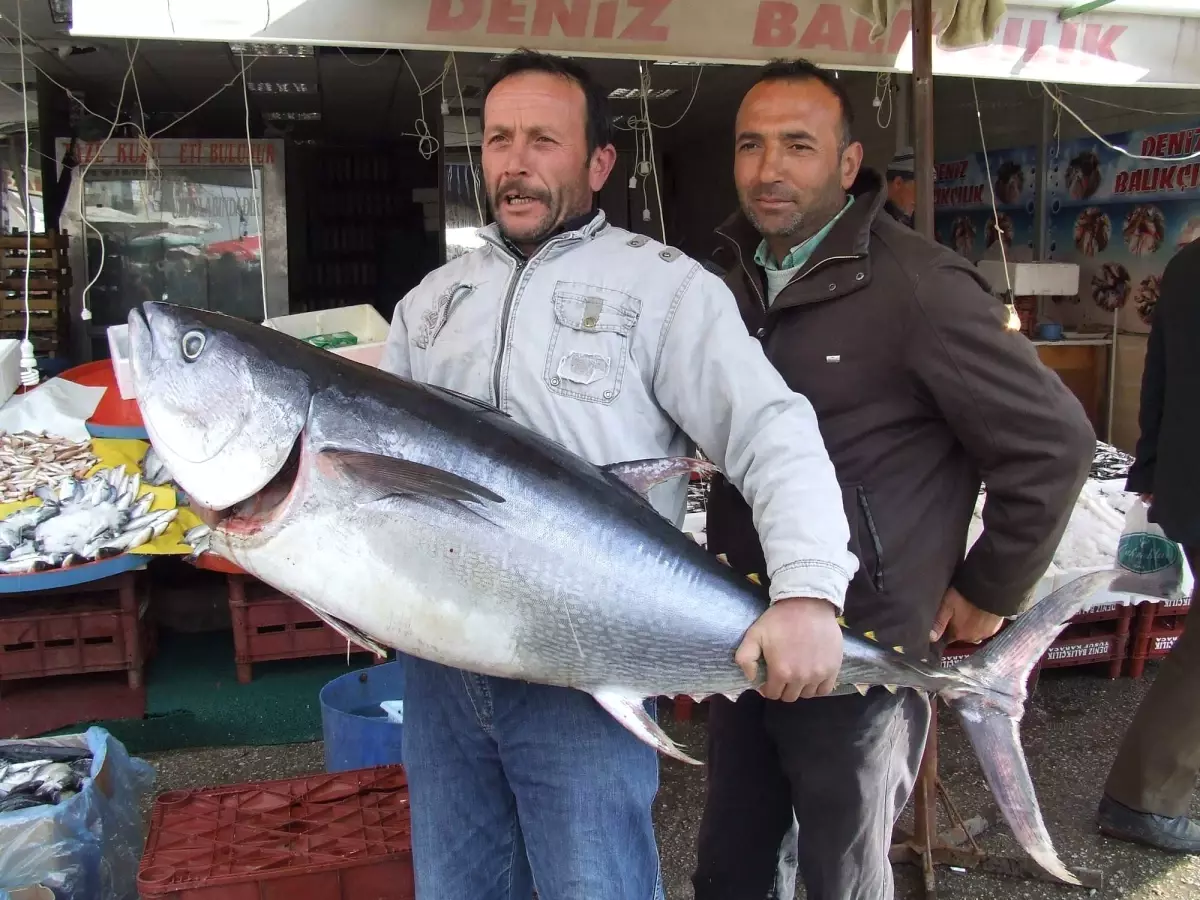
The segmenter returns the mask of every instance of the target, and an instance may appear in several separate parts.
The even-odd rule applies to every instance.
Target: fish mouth
[[[208,511],[206,524],[213,528],[219,527],[225,533],[242,537],[250,537],[261,533],[270,525],[278,521],[291,503],[299,488],[304,435],[302,431],[293,445],[285,463],[266,485],[254,494],[234,506],[222,511]]]

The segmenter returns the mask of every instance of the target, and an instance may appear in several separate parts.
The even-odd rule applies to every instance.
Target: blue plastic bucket
[[[328,682],[319,694],[324,742],[325,771],[332,772],[402,763],[401,741],[403,726],[390,720],[379,705],[381,701],[403,700],[404,683],[402,661],[397,660],[348,673]]]

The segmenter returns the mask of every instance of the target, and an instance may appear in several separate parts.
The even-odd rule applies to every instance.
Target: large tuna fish
[[[637,461],[600,469],[480,402],[359,365],[273,330],[220,314],[151,302],[130,315],[132,367],[139,405],[153,445],[179,484],[198,504],[226,514],[207,538],[207,548],[308,606],[348,639],[378,652],[388,648],[480,673],[585,690],[632,732],[667,755],[693,763],[642,710],[645,697],[736,695],[763,682],[748,682],[733,657],[743,634],[769,604],[765,590],[722,564],[653,510],[641,493],[658,481],[704,467],[694,460]],[[1058,859],[1045,829],[1017,735],[1027,676],[1063,626],[1115,573],[1087,575],[1047,598],[985,648],[954,670],[944,670],[847,631],[838,692],[904,685],[936,693],[958,711],[1015,837],[1044,868],[1066,882],[1079,883]]]

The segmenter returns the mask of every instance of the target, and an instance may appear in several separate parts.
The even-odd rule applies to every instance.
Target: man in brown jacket
[[[1079,402],[1038,358],[1030,340],[1007,328],[1007,311],[969,262],[882,213],[887,189],[877,172],[861,169],[862,148],[851,136],[853,110],[838,80],[803,61],[768,65],[742,102],[735,130],[735,178],[742,209],[718,230],[736,260],[725,276],[749,329],[793,389],[811,400],[838,476],[859,566],[845,603],[847,625],[923,656],[942,638],[978,642],[997,632],[1005,616],[1017,614],[1052,558],[1094,457],[1095,435]],[[929,701],[921,693],[874,688],[866,694],[808,700],[746,692],[736,703],[714,697],[710,710],[708,792],[693,883],[697,900],[791,899],[797,862],[811,900],[878,900],[894,893],[888,855],[892,828],[913,787],[929,724]],[[751,513],[734,489],[719,479],[709,492],[708,546],[745,574],[765,570]],[[966,553],[967,531],[982,481],[987,486],[983,534]]]

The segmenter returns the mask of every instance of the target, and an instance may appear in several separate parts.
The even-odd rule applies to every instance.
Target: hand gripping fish
[[[749,682],[733,658],[742,636],[768,606],[766,589],[732,571],[656,512],[643,495],[652,485],[706,466],[689,459],[645,460],[598,468],[482,402],[355,363],[271,329],[211,312],[151,302],[129,315],[132,369],[139,404],[152,444],[182,489],[197,503],[225,516],[206,538],[206,548],[309,607],[347,639],[383,655],[386,647],[468,671],[585,690],[636,736],[670,757],[694,763],[643,710],[646,697],[737,695],[766,681],[764,668]],[[1069,884],[1079,882],[1060,861],[1045,828],[1019,739],[1027,676],[1069,619],[1116,578],[1116,571],[1087,574],[1044,599],[984,648],[954,669],[941,668],[847,631],[836,693],[906,686],[940,695],[959,715],[1016,840],[1048,871]]]

